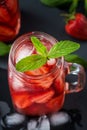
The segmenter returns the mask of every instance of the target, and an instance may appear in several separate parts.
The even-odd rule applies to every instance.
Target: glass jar
[[[17,62],[21,59],[25,57],[36,53],[36,51],[30,39],[32,35],[40,39],[39,40],[47,47],[48,51],[57,41],[55,38],[45,33],[41,32],[31,32],[20,37],[15,41],[14,42],[10,51],[8,65],[8,76],[9,86],[13,104],[15,109],[19,112],[23,114],[30,115],[40,115],[52,113],[57,111],[61,109],[64,103],[66,93],[77,92],[83,89],[85,82],[85,74],[84,69],[83,67],[79,65],[74,63],[75,64],[65,62],[63,57],[59,58],[54,65],[50,66],[45,65],[40,68],[33,71],[29,71],[25,73],[19,72],[15,69],[15,66]],[[73,84],[75,83],[70,84],[67,82],[65,81],[67,73],[71,74],[70,73],[74,74],[78,76],[78,80],[77,83]],[[75,68],[72,70],[70,70],[71,67]]]

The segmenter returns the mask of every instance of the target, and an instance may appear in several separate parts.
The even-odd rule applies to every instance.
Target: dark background
[[[32,31],[40,31],[45,32],[53,36],[59,40],[65,40],[67,39],[75,41],[80,43],[81,47],[80,48],[76,53],[81,57],[87,60],[87,41],[80,41],[70,37],[70,36],[67,35],[64,29],[65,24],[64,17],[60,15],[66,11],[64,9],[52,8],[42,5],[39,0],[19,0],[19,2],[21,13],[21,27],[18,37],[23,34]],[[87,83],[86,81],[85,89],[80,92],[67,95],[66,96],[65,104],[64,104],[63,108],[67,110],[79,111],[81,115],[77,116],[77,121],[72,124],[59,128],[59,130],[66,130],[64,129],[71,130],[86,130],[87,128],[87,86],[86,88]],[[11,100],[8,88],[7,72],[8,56],[7,54],[6,56],[0,57],[0,101],[6,101],[12,109],[12,107]],[[55,129],[56,130],[56,128],[50,128],[53,130]],[[82,12],[84,11],[80,9],[79,11],[83,11]],[[86,70],[86,74],[87,76],[87,72]],[[80,122],[80,123],[77,122],[81,121]],[[80,124],[82,125],[79,125]]]

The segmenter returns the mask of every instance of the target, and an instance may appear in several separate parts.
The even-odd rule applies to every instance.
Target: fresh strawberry
[[[87,19],[84,15],[80,13],[75,13],[77,14],[73,15],[73,17],[69,19],[65,26],[65,29],[67,33],[71,36],[80,40],[87,40]]]

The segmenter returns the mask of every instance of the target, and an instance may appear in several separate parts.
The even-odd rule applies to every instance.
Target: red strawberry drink
[[[15,68],[16,63],[21,59],[25,57],[33,54],[37,54],[37,52],[30,39],[30,38],[32,35],[36,36],[46,47],[48,51],[53,45],[53,44],[57,42],[58,41],[51,36],[47,34],[39,32],[33,32],[22,36],[15,41],[12,47],[9,55],[8,72],[8,77],[10,90],[13,103],[14,106],[17,111],[24,114],[31,115],[39,115],[48,114],[59,110],[62,106],[64,102],[65,92],[64,93],[65,81],[65,77],[64,62],[63,58],[55,59],[49,59],[46,63],[46,64],[37,69],[29,71],[22,72],[18,72]]]
[[[0,0],[0,41],[9,41],[14,39],[12,38],[16,38],[14,37],[18,34],[20,27],[20,14],[19,9],[18,0]]]

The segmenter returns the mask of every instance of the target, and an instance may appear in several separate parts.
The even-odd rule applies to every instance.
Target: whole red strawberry
[[[68,21],[65,26],[65,29],[67,33],[71,36],[80,40],[87,40],[87,20],[86,16],[81,13],[78,13],[74,14],[73,20],[72,18],[68,20]]]

